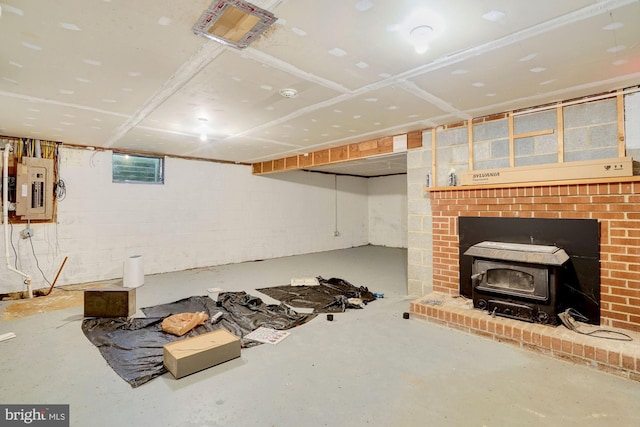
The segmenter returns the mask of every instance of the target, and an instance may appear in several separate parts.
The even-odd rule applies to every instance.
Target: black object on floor
[[[207,296],[196,296],[170,303],[141,309],[148,318],[101,318],[85,319],[82,324],[82,329],[85,335],[98,349],[107,362],[117,374],[133,387],[139,386],[168,371],[163,364],[163,348],[165,344],[219,329],[224,329],[241,338],[242,346],[246,348],[261,344],[257,342],[242,338],[260,326],[282,330],[291,328],[305,323],[314,318],[316,314],[301,314],[284,305],[267,305],[260,298],[241,292],[225,292],[218,295],[218,303]],[[184,336],[179,337],[163,332],[160,325],[164,318],[174,314],[203,311],[211,318],[218,312],[223,312],[222,318],[215,325],[208,322],[197,326]]]
[[[256,289],[256,290],[284,303],[292,307],[299,308],[311,308],[317,313],[330,313],[343,312],[348,308],[361,308],[361,306],[351,304],[347,301],[351,298],[360,298],[365,304],[374,300],[377,298],[364,286],[357,287],[345,280],[338,278],[325,279],[319,276],[317,279],[320,285],[306,286],[293,286],[289,285]]]

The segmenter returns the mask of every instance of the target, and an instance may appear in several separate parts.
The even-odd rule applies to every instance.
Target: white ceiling
[[[294,155],[511,110],[548,103],[640,84],[640,1],[636,0],[321,0],[257,0],[252,3],[274,13],[279,21],[245,50],[237,50],[194,34],[192,28],[213,0],[0,0],[0,135],[46,139],[74,144],[251,163]],[[425,54],[417,54],[395,29],[417,7],[426,7],[443,21],[443,29]],[[333,166],[324,170],[365,175],[381,175],[406,171],[402,155]],[[298,96],[289,100],[278,94],[283,87],[297,89]],[[493,10],[505,14],[493,21],[482,17]]]

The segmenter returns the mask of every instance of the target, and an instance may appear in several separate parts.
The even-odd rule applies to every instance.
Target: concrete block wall
[[[564,135],[563,144],[564,162],[613,158],[618,157],[617,101],[613,98],[565,107],[563,111]],[[552,133],[514,139],[514,161],[515,167],[557,163],[559,158],[558,119],[556,109],[514,116],[514,136],[541,131],[552,131]],[[509,167],[509,127],[507,117],[473,123],[473,170],[483,170]],[[452,168],[458,171],[468,170],[468,131],[466,125],[452,128],[438,129],[436,141],[437,151],[437,186],[446,186],[448,174]]]
[[[156,273],[359,246],[369,244],[369,186],[368,179],[297,171],[256,177],[247,166],[167,158],[165,185],[117,184],[111,183],[111,152],[61,148],[61,177],[66,181],[67,197],[58,204],[57,224],[31,224],[35,232],[31,241],[19,239],[18,234],[24,225],[14,225],[10,236],[18,258],[11,253],[10,261],[32,276],[34,288],[48,287],[38,269],[33,251],[47,279],[52,280],[65,256],[69,257],[57,285],[81,283],[122,277],[124,260],[129,256],[143,255],[145,274]],[[0,293],[24,290],[21,277],[2,268],[0,272]],[[372,188],[401,191],[405,188],[399,177],[387,186],[381,178]],[[373,215],[381,219],[387,211],[379,204]],[[382,245],[389,230],[377,233]],[[406,199],[393,195],[398,204],[407,205]],[[336,219],[340,235],[334,236]],[[394,219],[401,214],[394,211]],[[0,227],[0,239],[4,237]]]
[[[510,163],[509,144],[509,128],[507,119],[499,119],[486,122],[473,124],[473,165],[475,170],[480,170],[500,168],[508,168]]]
[[[442,129],[436,129],[436,163],[437,167],[435,179],[437,186],[444,186],[448,185],[448,179],[450,172],[454,172],[459,179],[460,173],[469,170],[469,154],[468,131],[466,126]],[[430,146],[432,141],[425,142]]]
[[[407,155],[407,162],[408,234],[408,294],[415,296],[424,295],[432,291],[432,250],[433,244],[431,207],[428,195],[424,190],[426,183],[426,175],[431,172],[433,154],[431,149],[432,131],[425,131],[422,136],[423,144],[423,149],[408,150]]]
[[[514,118],[514,134],[516,135],[539,131],[553,130],[553,134],[542,135],[525,138],[519,138],[514,141],[514,156],[515,166],[524,166],[554,163],[558,162],[558,155],[559,149],[557,131],[557,115],[555,110],[551,110],[516,116]]]
[[[640,92],[625,95],[625,133],[626,155],[634,158],[634,175],[640,175]]]
[[[589,103],[570,106],[564,108],[564,160],[568,162],[612,158],[618,157],[617,103],[614,98]]]

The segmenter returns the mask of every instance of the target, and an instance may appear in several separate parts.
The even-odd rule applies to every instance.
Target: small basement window
[[[148,156],[133,154],[118,153],[114,152],[112,156],[112,181],[115,183],[139,183],[160,184],[164,184],[164,157]]]

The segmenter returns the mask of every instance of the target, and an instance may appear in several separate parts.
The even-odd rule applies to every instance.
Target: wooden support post
[[[432,187],[436,187],[437,185],[437,171],[436,148],[436,134],[437,126],[432,129],[431,141],[432,161]]]
[[[622,158],[626,156],[625,128],[624,113],[624,97],[623,90],[618,90],[616,98],[617,102],[617,118],[618,152],[618,157]]]
[[[509,155],[510,167],[515,167],[515,161],[514,138],[514,119],[513,112],[509,112],[508,115],[509,140]]]
[[[563,115],[564,110],[560,102],[556,110],[557,112],[557,125],[558,133],[557,137],[558,149],[558,163],[564,163],[564,113]]]
[[[468,146],[469,166],[469,170],[472,171],[474,170],[474,161],[473,138],[473,125],[472,120],[468,120],[467,122],[468,136]]]

